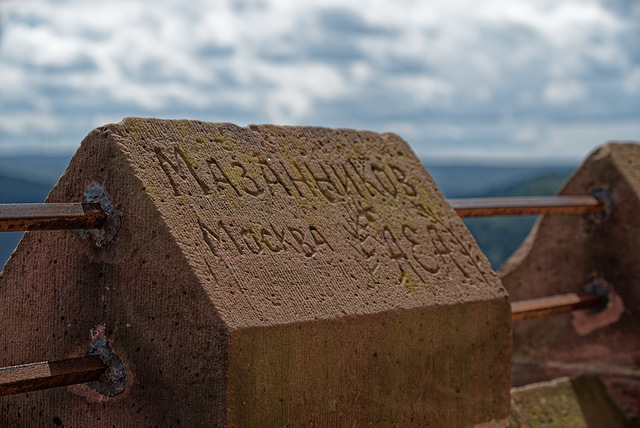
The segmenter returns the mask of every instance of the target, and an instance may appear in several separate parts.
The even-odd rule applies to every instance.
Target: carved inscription
[[[451,277],[452,265],[467,280],[483,275],[469,249],[446,226],[435,207],[429,206],[430,191],[424,184],[411,179],[398,164],[378,160],[354,161],[349,159],[336,163],[327,163],[307,157],[302,159],[262,158],[255,154],[252,162],[242,162],[231,152],[226,156],[195,157],[177,145],[172,151],[155,149],[156,159],[176,196],[189,195],[197,188],[202,195],[214,197],[225,194],[238,198],[256,198],[266,202],[277,196],[339,205],[346,216],[341,224],[350,237],[347,243],[358,256],[357,262],[367,271],[375,284],[389,283],[389,259],[394,266],[398,281],[411,290],[418,283],[428,284],[434,276]],[[319,251],[333,251],[325,232],[310,224],[284,225],[248,223],[239,224],[224,220],[206,221],[198,219],[203,238],[212,253],[226,264],[237,255],[261,255],[271,253],[295,252],[309,258],[315,257]],[[415,215],[402,221],[379,211],[381,202],[388,199],[401,203],[409,202]]]
[[[183,149],[175,147],[173,153],[167,153],[159,148],[155,151],[158,162],[167,177],[176,196],[189,193],[191,179],[195,181],[205,196],[220,191],[228,190],[239,197],[262,197],[283,192],[290,197],[311,198],[321,198],[330,203],[334,203],[351,199],[355,197],[369,199],[380,197],[396,198],[401,194],[414,200],[418,193],[415,185],[409,181],[404,171],[397,165],[372,162],[359,164],[351,161],[330,165],[317,161],[298,161],[294,160],[287,162],[281,160],[257,159],[254,164],[248,165],[237,160],[226,162],[210,157],[202,161],[195,161],[188,156]]]
[[[292,251],[308,257],[314,257],[321,248],[325,247],[332,251],[331,246],[322,232],[314,225],[303,227],[297,225],[277,226],[270,223],[265,226],[251,223],[240,224],[219,220],[214,224],[208,224],[201,219],[197,219],[205,241],[213,254],[222,259],[229,255],[238,254],[242,255],[247,254],[279,253],[285,251]]]
[[[469,250],[455,235],[438,222],[427,222],[416,220],[412,222],[389,223],[378,214],[373,206],[360,206],[355,208],[357,216],[343,222],[343,227],[353,239],[349,243],[354,250],[360,254],[365,261],[363,266],[376,284],[383,283],[385,278],[379,278],[379,269],[386,258],[396,262],[402,280],[407,283],[407,288],[411,288],[409,279],[417,279],[427,284],[432,276],[449,276],[452,264],[468,279],[472,278],[479,279],[484,275],[473,259]]]

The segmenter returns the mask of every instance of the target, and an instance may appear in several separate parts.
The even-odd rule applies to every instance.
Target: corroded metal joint
[[[101,394],[109,396],[114,396],[123,392],[125,387],[126,368],[119,357],[115,353],[108,345],[108,340],[104,338],[101,338],[91,341],[89,350],[86,355],[98,355],[101,359],[108,367],[97,380],[86,383]]]
[[[606,308],[610,301],[609,294],[609,290],[603,285],[599,283],[595,282],[587,286],[585,291],[588,293],[593,293],[601,297],[600,304],[589,308],[589,313],[594,314],[602,311]]]
[[[85,189],[83,193],[84,198],[83,203],[98,203],[107,215],[107,219],[100,229],[81,230],[77,232],[82,236],[88,233],[94,240],[98,247],[108,244],[113,241],[120,229],[122,220],[120,211],[115,206],[107,194],[103,185],[99,181],[95,181]]]
[[[607,219],[610,215],[614,205],[613,199],[609,193],[601,187],[590,192],[590,195],[600,201],[603,207],[603,209],[599,212],[591,214],[591,218],[597,223],[599,223]]]

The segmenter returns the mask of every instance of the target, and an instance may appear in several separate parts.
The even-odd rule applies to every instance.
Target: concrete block
[[[512,389],[512,410],[509,426],[513,428],[526,427],[554,427],[561,428],[570,427],[577,428],[582,427],[586,428],[591,427],[631,428],[631,424],[624,416],[607,392],[606,388],[597,376],[585,375],[570,379],[565,377],[546,382],[541,382]]]
[[[0,319],[6,330],[0,337],[2,366],[85,354],[91,338],[105,337],[127,368],[125,393],[108,398],[83,385],[0,398],[0,418],[10,424],[45,425],[54,420],[69,426],[363,426],[368,425],[505,426],[509,415],[510,313],[508,297],[480,250],[407,144],[394,134],[301,127],[252,126],[243,128],[228,124],[131,118],[91,131],[47,200],[52,203],[81,201],[84,188],[98,180],[122,215],[122,226],[113,243],[97,247],[89,234],[70,232],[28,232],[0,275]]]
[[[588,428],[588,426],[583,416],[577,396],[568,378],[560,378],[553,381],[537,383],[518,388],[512,389],[512,411],[510,423],[510,427],[558,427]]]
[[[583,311],[541,319],[525,321],[515,324],[513,334],[514,358],[513,385],[521,385],[561,375],[573,376],[582,373],[598,373],[631,418],[640,414],[640,322],[640,288],[637,283],[640,276],[640,215],[640,145],[613,143],[597,149],[574,174],[562,190],[560,195],[587,195],[595,191],[605,191],[613,201],[611,212],[605,219],[598,215],[572,216],[549,216],[541,218],[521,247],[505,264],[499,274],[512,299],[517,300],[571,292],[583,292],[591,284],[598,284],[608,290],[610,299],[608,307],[599,313]]]

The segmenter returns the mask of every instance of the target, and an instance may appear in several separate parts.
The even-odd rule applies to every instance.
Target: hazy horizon
[[[462,167],[466,166],[473,167],[504,168],[509,168],[520,167],[525,168],[529,167],[534,168],[559,166],[576,167],[581,164],[595,148],[586,153],[581,157],[572,157],[560,158],[552,156],[546,157],[541,156],[537,157],[532,156],[512,157],[493,156],[493,153],[488,153],[484,156],[472,156],[466,157],[463,155],[454,157],[452,156],[440,156],[422,157],[418,156],[422,164],[426,166],[439,167]],[[0,152],[0,166],[4,165],[1,161],[28,158],[34,158],[60,160],[70,160],[75,153],[67,150],[59,152],[26,151]],[[0,170],[0,174],[4,171]]]

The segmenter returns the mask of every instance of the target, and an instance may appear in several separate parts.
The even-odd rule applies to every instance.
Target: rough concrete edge
[[[524,392],[537,389],[543,387],[554,387],[561,383],[569,382],[570,378],[566,376],[562,376],[551,380],[546,381],[542,381],[529,384],[518,387],[511,388],[512,392],[516,392],[517,393],[521,391]]]

